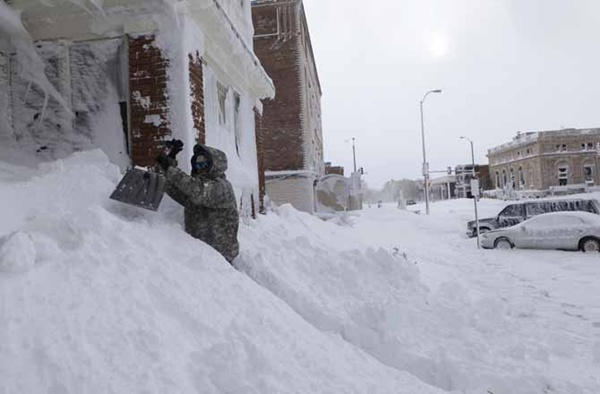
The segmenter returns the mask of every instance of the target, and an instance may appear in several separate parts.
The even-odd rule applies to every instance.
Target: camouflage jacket
[[[239,254],[239,246],[237,238],[239,219],[235,195],[231,183],[226,180],[225,173],[227,166],[227,158],[224,152],[210,147],[203,147],[212,155],[212,166],[208,174],[198,174],[191,176],[174,166],[168,168],[165,174],[167,181],[166,191],[169,196],[184,207],[185,217],[185,231],[192,236],[210,245],[219,252],[230,262]]]

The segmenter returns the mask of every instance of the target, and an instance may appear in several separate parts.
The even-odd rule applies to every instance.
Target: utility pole
[[[430,214],[429,201],[429,165],[426,159],[425,136],[424,127],[423,104],[427,96],[431,93],[441,93],[442,91],[440,88],[435,90],[431,90],[426,93],[420,103],[421,127],[422,146],[423,160],[423,169],[424,185],[424,189],[426,208],[426,214],[429,215]]]
[[[470,143],[472,162],[472,175],[471,188],[471,192],[474,202],[474,206],[476,226],[477,243],[477,247],[480,248],[480,236],[478,214],[478,205],[477,201],[479,196],[479,183],[476,177],[475,165],[473,144],[472,140],[466,137],[459,137],[462,139],[466,140]],[[475,191],[473,186],[477,186],[477,190]],[[475,180],[477,182],[472,182]]]

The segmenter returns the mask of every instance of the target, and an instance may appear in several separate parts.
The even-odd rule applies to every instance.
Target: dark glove
[[[169,155],[162,153],[156,158],[157,165],[165,172],[167,171],[169,167],[178,165],[177,164],[177,162],[173,157],[172,158],[170,152]]]
[[[175,139],[168,141],[165,144],[169,152],[168,155],[171,158],[175,159],[177,154],[183,150],[184,143],[181,140]]]

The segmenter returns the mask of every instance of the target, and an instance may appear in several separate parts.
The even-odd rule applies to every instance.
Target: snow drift
[[[188,393],[436,393],[440,391],[399,370],[387,367],[335,334],[320,330],[303,319],[282,301],[233,268],[214,250],[184,233],[181,227],[181,209],[166,199],[158,215],[126,206],[107,199],[120,177],[119,172],[99,150],[74,154],[67,159],[41,165],[36,171],[2,163],[0,185],[3,204],[0,208],[0,299],[0,392],[12,393],[151,392]],[[254,245],[247,243],[251,236],[245,236],[244,255],[253,256]],[[243,232],[253,233],[257,228],[243,228]]]

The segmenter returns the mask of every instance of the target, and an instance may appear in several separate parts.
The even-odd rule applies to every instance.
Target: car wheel
[[[585,238],[580,241],[580,250],[584,252],[591,252],[589,253],[597,252],[595,253],[600,252],[600,242],[598,239],[589,237],[590,238]]]
[[[495,248],[498,249],[505,250],[509,250],[514,248],[514,244],[507,238],[502,237],[496,240],[494,244]]]

